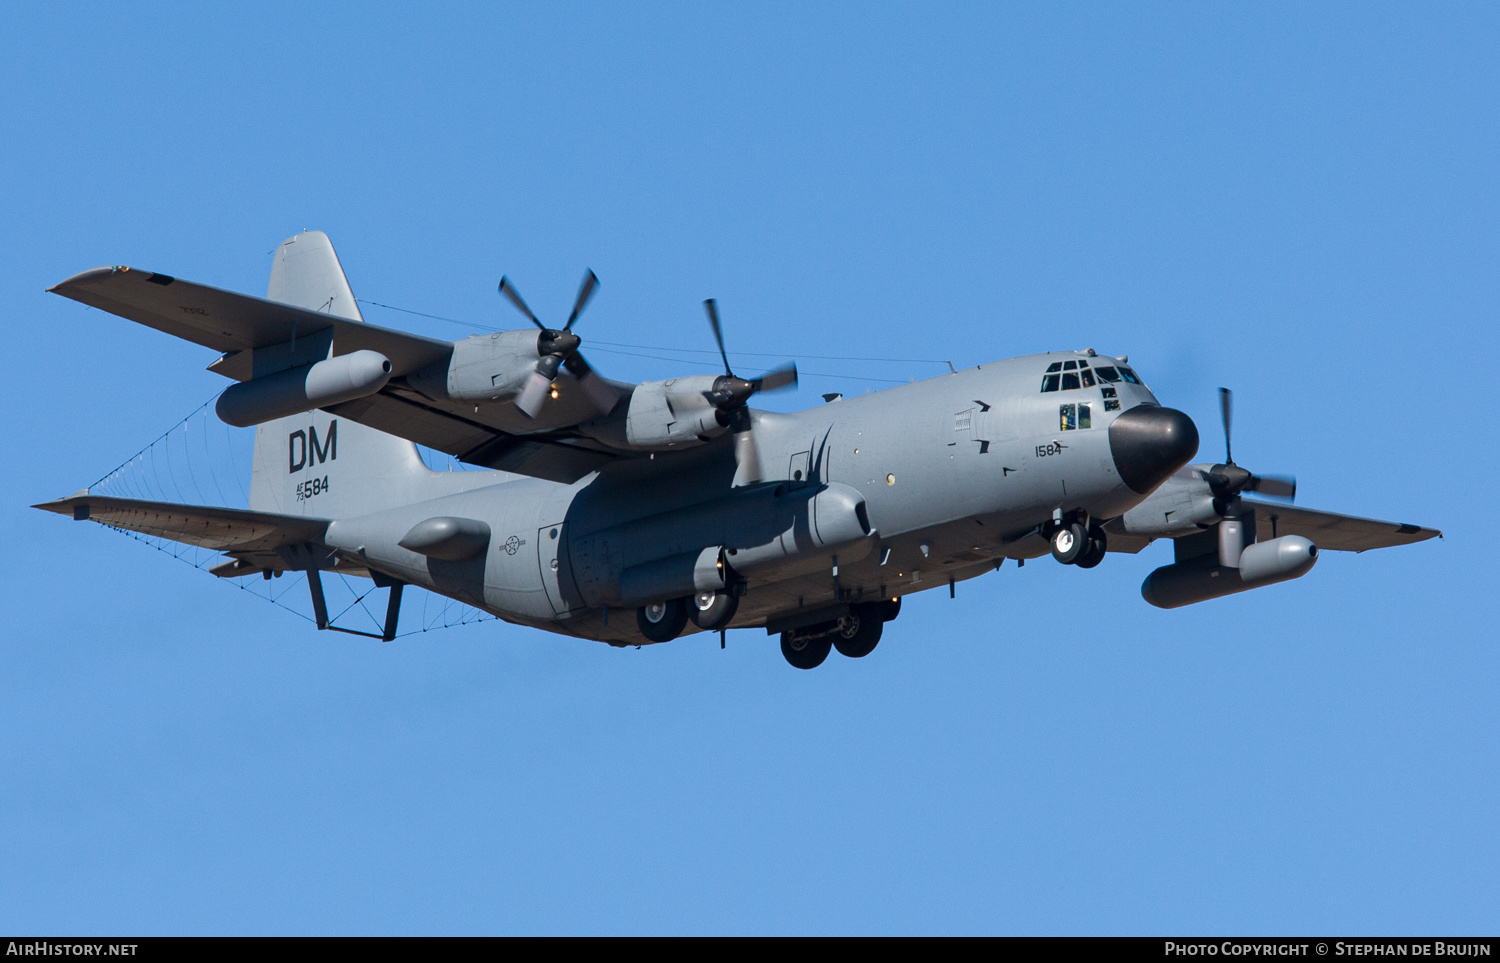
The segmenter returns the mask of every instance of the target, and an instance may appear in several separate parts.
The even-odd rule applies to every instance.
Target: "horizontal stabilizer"
[[[226,354],[289,344],[332,329],[332,354],[341,355],[365,349],[377,352],[391,360],[393,377],[407,374],[449,357],[452,349],[449,343],[170,277],[124,267],[107,267],[81,272],[47,290]],[[212,369],[242,382],[252,376],[248,353],[242,363],[216,363]]]
[[[280,547],[320,541],[329,524],[328,520],[242,510],[89,495],[85,492],[31,507],[98,522],[113,527],[223,552],[268,552]]]
[[[1320,550],[1363,552],[1372,549],[1403,545],[1443,536],[1440,530],[1409,524],[1391,522],[1294,507],[1284,504],[1246,499],[1242,500],[1246,507],[1255,509],[1257,541],[1265,541],[1277,536],[1300,535],[1312,540]]]

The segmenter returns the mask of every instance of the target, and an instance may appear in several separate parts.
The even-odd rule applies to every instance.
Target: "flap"
[[[326,411],[453,456],[466,463],[566,484],[572,483],[622,457],[645,457],[639,453],[615,453],[593,447],[594,443],[548,435],[521,436],[504,432],[388,389],[377,394],[328,407]]]

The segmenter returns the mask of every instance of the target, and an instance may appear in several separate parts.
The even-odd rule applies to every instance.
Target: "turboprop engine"
[[[648,450],[670,448],[684,443],[705,441],[724,433],[728,427],[728,418],[721,418],[719,411],[710,398],[722,376],[701,375],[640,384],[632,394],[625,423],[626,441],[630,447]]]
[[[293,368],[232,385],[221,394],[215,410],[222,421],[236,427],[247,427],[290,415],[371,395],[381,390],[389,379],[392,369],[391,363],[384,355],[372,350],[363,349],[312,364]]]
[[[549,332],[521,329],[473,336],[454,343],[452,354],[447,361],[423,369],[408,376],[408,384],[434,400],[475,401],[511,400],[518,396],[532,376],[539,359],[560,345],[577,348],[578,338],[570,333],[554,332],[558,338],[548,338]]]

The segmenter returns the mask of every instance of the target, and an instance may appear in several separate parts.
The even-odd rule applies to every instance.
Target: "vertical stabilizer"
[[[306,231],[282,242],[276,250],[267,295],[270,300],[361,322],[363,319],[335,251],[327,235],[320,231]]]
[[[434,477],[411,442],[317,409],[262,424],[256,430],[249,505],[252,510],[327,518],[348,517],[382,510],[401,503],[433,496]],[[267,294],[268,299],[361,322],[362,316],[332,244],[323,232],[309,230],[285,240],[276,251]]]

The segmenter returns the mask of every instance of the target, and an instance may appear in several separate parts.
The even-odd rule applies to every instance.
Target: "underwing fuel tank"
[[[1289,535],[1247,546],[1240,555],[1238,568],[1221,565],[1217,554],[1208,554],[1155,569],[1144,581],[1141,591],[1144,600],[1157,607],[1170,609],[1300,577],[1310,570],[1316,562],[1318,547],[1305,537]]]
[[[371,395],[381,390],[389,379],[392,368],[390,361],[383,355],[372,350],[363,349],[312,364],[301,366],[232,385],[220,395],[215,410],[222,421],[236,427],[247,427],[290,415]]]

